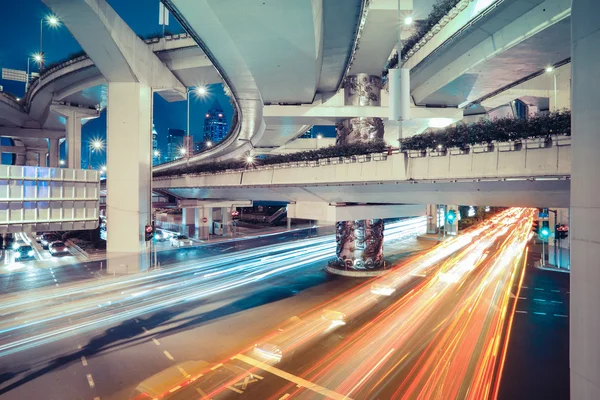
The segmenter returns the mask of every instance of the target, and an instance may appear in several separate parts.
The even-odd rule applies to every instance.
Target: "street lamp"
[[[40,70],[43,69],[43,46],[42,48],[43,40],[43,30],[44,20],[51,28],[58,27],[60,24],[60,20],[54,15],[48,15],[44,18],[40,19],[40,45],[39,54],[41,55],[40,64]]]
[[[193,91],[197,96],[202,98],[206,96],[208,93],[208,89],[204,86],[196,86],[198,87],[193,87],[187,88],[187,123],[186,136],[190,138],[190,95]]]
[[[91,154],[95,151],[100,151],[104,149],[104,142],[100,139],[94,139],[90,142],[88,152],[88,169],[92,169],[91,166]]]
[[[210,140],[206,142],[206,147],[208,148],[212,147],[212,143]]]
[[[65,160],[62,160],[62,158],[59,162],[60,167],[61,166],[64,166],[65,164]]]
[[[404,23],[406,25],[412,25],[413,21],[413,20],[412,16],[407,16],[406,18],[405,16]]]
[[[248,164],[252,164],[254,161],[254,157],[250,155],[249,154],[246,158],[247,165]]]
[[[187,149],[185,147],[181,147],[179,150],[179,152],[182,157],[186,155],[187,153]]]

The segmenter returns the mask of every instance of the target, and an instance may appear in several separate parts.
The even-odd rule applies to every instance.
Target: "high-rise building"
[[[160,163],[160,153],[158,145],[158,134],[155,128],[154,123],[152,126],[152,138],[153,160],[153,164],[155,165]]]
[[[167,161],[171,161],[182,157],[181,150],[183,148],[184,144],[185,131],[180,129],[168,128],[167,153]]]
[[[222,108],[217,100],[215,101],[205,116],[204,125],[203,136],[205,143],[210,141],[213,145],[222,141],[228,133],[228,124]]]
[[[309,129],[304,133],[300,136],[298,137],[301,138],[315,138],[314,131],[313,127],[312,127]]]

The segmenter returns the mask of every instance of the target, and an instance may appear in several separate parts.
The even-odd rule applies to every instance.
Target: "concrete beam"
[[[60,101],[71,95],[78,93],[86,89],[105,84],[107,83],[106,79],[102,75],[98,75],[82,80],[78,81],[75,83],[66,87],[61,90],[54,93],[53,100]]]
[[[402,217],[423,216],[427,213],[425,205],[392,204],[384,205],[331,205],[327,203],[313,202],[296,202],[298,203],[288,205],[288,218],[295,218],[333,222],[380,218],[391,218]]]
[[[570,15],[571,0],[547,0],[491,34],[485,39],[462,54],[449,64],[445,63],[439,66],[439,72],[432,76],[419,86],[414,88],[411,93],[415,102],[420,104],[431,95],[450,83],[462,76],[470,70],[480,64],[493,58],[566,18]],[[404,66],[411,65],[415,61],[411,59]]]
[[[170,101],[182,100],[186,98],[186,88],[158,58],[146,43],[138,37],[135,33],[105,0],[42,0],[55,14],[60,16],[62,21],[103,75],[110,82],[138,82],[157,91],[161,91],[161,96]]]
[[[57,139],[64,138],[66,134],[64,130],[58,131],[43,129],[26,128],[14,127],[0,127],[0,136],[15,138],[40,138]]]
[[[244,207],[252,207],[254,201],[250,200],[245,201],[243,200],[213,200],[185,199],[181,199],[177,201],[177,206],[180,208],[221,208]]]

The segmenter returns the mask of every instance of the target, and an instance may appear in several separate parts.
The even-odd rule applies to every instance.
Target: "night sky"
[[[26,70],[28,56],[39,51],[39,21],[50,13],[47,7],[39,0],[20,0],[17,6],[4,9],[0,32],[1,37],[5,38],[0,49],[0,68],[6,68]],[[144,36],[161,33],[162,29],[158,22],[159,0],[107,0],[110,4],[138,35]],[[168,103],[158,95],[154,97],[154,123],[159,134],[159,144],[162,154],[166,154],[166,137],[168,128],[186,129],[186,102]],[[64,26],[53,28],[45,26],[43,32],[43,47],[46,64],[66,59],[72,54],[81,51],[81,47]],[[223,92],[221,85],[212,85],[208,88],[211,95],[204,99],[193,99],[191,105],[190,131],[198,142],[201,138],[204,116],[215,100],[220,103],[229,122],[233,112],[228,98]],[[104,138],[106,131],[106,111],[100,117],[85,124],[82,130],[82,160],[86,164],[87,158],[85,142],[96,137]],[[24,83],[7,81],[0,79],[0,85],[4,86],[4,91],[22,98],[25,87]],[[182,33],[183,29],[171,15],[169,25],[166,29],[172,33]],[[317,130],[327,136],[336,136],[333,127],[318,127]],[[95,168],[104,163],[104,152],[91,160]],[[38,67],[32,67],[33,72]]]

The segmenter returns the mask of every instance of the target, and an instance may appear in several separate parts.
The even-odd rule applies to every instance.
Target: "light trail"
[[[268,246],[205,258],[201,261],[187,262],[171,268],[147,273],[92,282],[81,283],[60,289],[30,291],[1,297],[0,308],[0,357],[9,354],[93,329],[99,326],[105,326],[198,299],[205,298],[282,274],[301,269],[313,263],[326,260],[335,255],[335,240],[329,235],[294,242]],[[424,232],[426,221],[424,217],[418,217],[391,224],[386,228],[386,242],[399,240]]]

